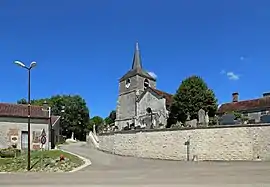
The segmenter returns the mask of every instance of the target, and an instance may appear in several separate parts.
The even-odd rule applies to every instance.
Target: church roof
[[[144,70],[143,70],[141,58],[140,54],[139,45],[140,44],[136,43],[136,46],[134,54],[132,66],[131,70],[126,73],[123,77],[121,77],[120,81],[122,81],[131,77],[136,76],[134,75],[139,75],[143,77],[148,79],[153,80],[155,81],[156,79],[152,77],[149,73]]]

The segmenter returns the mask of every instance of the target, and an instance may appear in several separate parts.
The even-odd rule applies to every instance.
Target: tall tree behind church
[[[104,119],[105,123],[108,125],[114,124],[115,123],[116,115],[116,111],[114,110],[112,110],[109,115],[109,116]]]
[[[198,112],[201,108],[208,112],[209,117],[213,117],[215,114],[217,110],[218,105],[217,104],[217,100],[214,93],[211,89],[209,89],[207,85],[202,78],[201,78],[197,76],[191,76],[184,80],[183,80],[176,93],[173,97],[173,101],[171,106],[171,110],[168,121],[168,125],[166,126],[170,127],[170,126],[178,121],[185,122],[188,114],[190,115],[190,119],[198,119]]]

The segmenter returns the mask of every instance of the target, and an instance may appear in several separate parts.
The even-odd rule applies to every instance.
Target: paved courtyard
[[[270,186],[270,179],[269,175],[270,171],[270,162],[190,162],[168,161],[155,160],[116,156],[91,149],[84,144],[86,143],[75,143],[77,144],[67,145],[62,148],[81,155],[90,159],[92,163],[92,165],[74,173],[45,173],[47,174],[35,173],[7,174],[0,174],[0,186],[16,186],[25,187],[30,185],[41,186],[56,186],[60,187],[69,186],[76,186],[80,187],[87,186],[157,186],[214,186],[266,186]]]

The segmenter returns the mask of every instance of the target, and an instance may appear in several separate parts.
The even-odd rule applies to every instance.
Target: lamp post
[[[63,116],[65,112],[65,106],[62,106],[61,109],[61,119],[64,120],[64,116]],[[63,139],[63,131],[62,124],[61,126],[62,121],[60,121],[60,127],[61,135],[61,139]],[[66,130],[67,130],[67,129],[66,128]]]
[[[31,111],[31,94],[30,96],[31,92],[30,86],[31,80],[30,82],[31,78],[30,80],[31,74],[31,69],[35,67],[37,64],[37,63],[33,61],[33,63],[32,61],[29,67],[27,67],[23,62],[17,61],[14,62],[14,63],[19,66],[27,70],[28,72],[28,149],[27,170],[30,171],[30,149],[31,151],[30,146],[31,146],[30,143],[31,139],[30,138],[31,133],[30,132],[31,129],[30,128]]]
[[[49,144],[51,149],[52,147],[52,130],[51,115],[51,108],[48,104],[47,101],[45,101],[43,102],[43,106],[42,110],[46,112],[48,112],[49,122],[49,142],[51,142],[51,144]]]

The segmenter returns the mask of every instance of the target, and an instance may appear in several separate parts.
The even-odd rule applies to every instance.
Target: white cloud
[[[227,74],[226,74],[229,79],[232,80],[238,80],[239,79],[239,75],[238,75],[233,72],[227,72]]]
[[[157,77],[157,75],[153,72],[148,72],[149,76],[150,74],[155,80]]]
[[[234,80],[239,80],[240,76],[239,74],[235,74],[235,73],[231,71],[227,72],[224,70],[223,69],[220,73],[220,74],[225,75],[229,78],[227,79]]]

